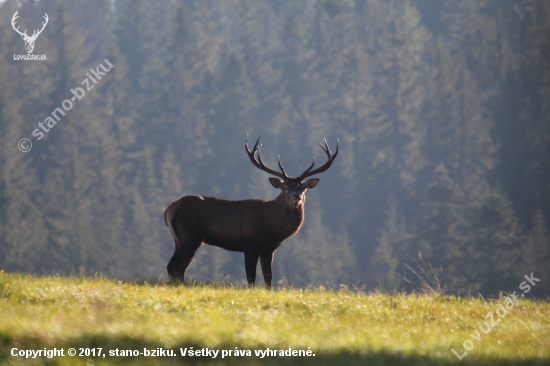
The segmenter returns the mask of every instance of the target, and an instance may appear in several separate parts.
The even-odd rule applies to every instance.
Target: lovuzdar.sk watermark
[[[511,308],[519,303],[519,299],[515,291],[504,299],[506,305],[499,303],[496,307],[495,312],[491,311],[485,315],[485,321],[480,323],[474,333],[470,334],[470,337],[474,340],[481,341],[482,337],[482,334],[489,334],[493,328],[497,326],[503,317],[508,314]],[[533,271],[530,275],[524,275],[524,277],[527,281],[520,284],[518,289],[523,290],[521,297],[524,297],[536,283],[540,281],[540,279],[534,277]],[[461,361],[474,347],[474,342],[468,338],[463,343],[464,352],[460,353],[461,349],[457,352],[454,348],[450,351]],[[495,313],[498,317],[498,318],[494,316]]]
[[[28,54],[18,55],[14,54],[14,58],[13,59],[17,61],[19,60],[26,61],[42,61],[47,60],[47,55],[45,54],[40,55]]]
[[[47,54],[37,55],[32,54],[35,44],[37,38],[43,31],[48,23],[49,19],[48,15],[45,13],[43,17],[42,27],[40,30],[36,29],[34,30],[32,35],[28,36],[26,28],[24,32],[19,30],[20,27],[16,25],[17,20],[19,17],[17,10],[13,15],[11,23],[12,27],[22,38],[25,43],[25,49],[28,54],[19,54],[21,55],[14,54],[14,60],[23,60],[28,61],[43,60],[47,60]]]
[[[61,104],[61,108],[59,107],[54,109],[49,116],[42,121],[38,122],[38,128],[33,130],[32,135],[36,140],[40,140],[52,129],[57,125],[66,114],[69,111],[73,108],[73,102],[80,100],[86,95],[86,92],[91,91],[94,87],[114,66],[110,63],[108,59],[104,59],[105,66],[102,62],[96,69],[92,69],[86,74],[87,76],[81,83],[82,87],[78,87],[69,90],[73,96],[69,99],[65,99]],[[32,142],[29,138],[24,138],[19,141],[18,146],[21,152],[27,152],[31,150],[32,146]]]

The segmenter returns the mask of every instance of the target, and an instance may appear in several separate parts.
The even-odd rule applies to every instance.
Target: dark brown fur
[[[245,253],[245,266],[248,284],[254,285],[255,280],[257,263],[259,258],[266,286],[271,288],[273,254],[285,239],[299,231],[304,219],[304,203],[293,209],[285,205],[284,193],[281,193],[275,200],[269,201],[254,199],[238,201],[233,201],[207,196],[185,196],[169,205],[164,214],[165,221],[172,233],[176,245],[175,252],[167,267],[170,277],[183,280],[184,274],[196,251],[202,243],[213,245],[227,250]]]

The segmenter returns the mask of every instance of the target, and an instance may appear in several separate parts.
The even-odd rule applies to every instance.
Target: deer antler
[[[41,30],[37,33],[37,30],[34,31],[32,36],[31,37],[31,38],[35,38],[39,36],[38,35],[42,33],[42,32],[45,28],[48,23],[49,19],[48,15],[45,13],[46,14],[42,17],[45,19],[45,22],[42,22],[43,26]],[[36,34],[35,36],[35,32]]]
[[[12,18],[11,24],[13,28],[16,32],[22,36],[28,37],[27,33],[26,35],[26,30],[23,32],[19,31],[19,27],[18,25],[16,29],[16,20],[19,18],[18,11],[16,11]]]
[[[320,142],[319,144],[323,150],[324,150],[328,157],[328,161],[322,166],[312,171],[311,170],[315,163],[315,159],[309,168],[304,171],[297,179],[302,180],[306,178],[325,171],[330,167],[337,155],[339,151],[339,140],[337,137],[337,147],[336,151],[333,156],[325,138],[324,141],[324,147]]]
[[[252,150],[250,151],[247,143],[248,135],[247,133],[245,141],[245,148],[248,155],[252,163],[258,168],[271,174],[283,179],[285,181],[289,179],[289,177],[282,166],[279,155],[279,160],[278,164],[282,172],[278,172],[267,167],[263,162],[260,155],[260,148],[259,143],[261,136],[259,137]],[[257,150],[257,155],[258,159],[254,158]]]
[[[19,31],[19,27],[18,25],[16,29],[16,22],[19,17],[18,12],[19,11],[16,11],[12,18],[11,24],[14,30],[26,39],[36,39],[42,32],[45,28],[48,23],[49,19],[48,15],[46,13],[43,17],[46,21],[41,23],[43,24],[41,31],[35,30],[33,31],[33,35],[32,36],[28,36],[26,32],[27,30],[26,28],[24,32]]]

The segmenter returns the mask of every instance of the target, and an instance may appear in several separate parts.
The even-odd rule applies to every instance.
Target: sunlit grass
[[[179,355],[179,347],[252,350],[252,357],[217,358],[195,357],[194,363],[218,362],[257,364],[289,362],[308,364],[550,364],[550,303],[522,299],[487,335],[480,332],[480,341],[471,337],[488,312],[493,311],[502,300],[485,301],[477,298],[464,299],[450,296],[407,294],[394,295],[315,289],[280,289],[271,292],[226,285],[174,285],[156,281],[138,281],[124,282],[109,278],[45,277],[1,273],[0,278],[0,360],[3,364],[23,362],[22,358],[9,356],[13,347],[21,349],[59,348],[100,347],[104,350],[156,348],[176,349],[178,357],[143,358],[108,357],[104,358],[80,357],[39,358],[31,361],[38,364],[59,364],[182,363],[190,361]],[[315,357],[273,357],[261,359],[254,355],[254,349],[289,349],[311,349]],[[471,339],[474,346],[460,362],[451,351],[464,352],[463,341]]]

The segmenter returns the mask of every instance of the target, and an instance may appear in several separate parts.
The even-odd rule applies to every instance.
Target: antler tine
[[[23,35],[23,33],[26,37],[26,29],[25,32],[21,32],[18,25],[16,29],[16,22],[19,17],[18,11],[16,11],[13,16],[12,19],[11,23],[12,27],[15,31],[21,35]]]
[[[282,172],[286,178],[289,178],[285,170],[282,165],[280,155],[278,157],[278,164]]]
[[[282,174],[271,169],[267,167],[263,161],[261,160],[260,149],[258,146],[258,160],[261,165],[264,169],[265,170],[271,173],[286,180],[287,179],[289,178],[281,164],[280,159],[280,155],[279,158],[279,166],[282,172]]]
[[[259,143],[261,136],[258,139],[252,151],[249,150],[247,142],[248,133],[245,140],[245,148],[250,159],[254,166],[271,174],[283,179],[289,179],[285,172],[281,173],[271,169],[266,166],[261,159]],[[255,158],[256,152],[258,152],[258,159]]]
[[[261,136],[261,134],[254,146],[252,152],[255,153],[256,149],[257,151],[258,146]],[[247,150],[248,153],[251,153],[248,149],[247,141],[248,137],[248,133],[246,136],[245,142],[245,146]]]
[[[311,170],[313,167],[315,160],[311,166],[299,176],[299,179],[302,180],[306,178],[325,171],[329,168],[335,159],[338,154],[339,150],[339,140],[337,137],[337,147],[336,151],[333,155],[325,138],[324,140],[324,147],[320,142],[319,144],[323,150],[324,150],[328,157],[328,161],[322,166],[312,171]]]
[[[300,177],[302,177],[302,175],[307,174],[309,173],[314,166],[315,162],[315,157],[314,155],[313,161],[310,167],[304,171]]]
[[[257,151],[258,161],[263,168],[265,169],[269,169],[263,162],[261,158],[260,151],[260,147],[262,146],[258,147]]]
[[[325,152],[330,157],[332,154],[332,152],[331,152],[325,137],[324,142],[324,147],[320,142],[318,143]]]
[[[42,33],[42,32],[45,28],[48,23],[49,18],[47,14],[45,13],[46,14],[42,17],[45,19],[45,22],[42,22],[43,26],[41,30],[40,31],[36,30],[35,31],[35,32],[39,32],[35,35],[37,36]],[[33,32],[33,36],[34,38],[34,34]]]
[[[18,11],[16,11],[12,17],[11,23],[13,27],[14,25],[15,27],[15,23],[19,16],[18,13]]]

